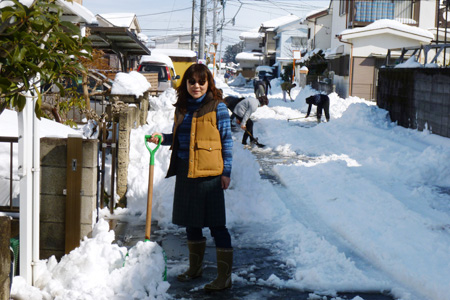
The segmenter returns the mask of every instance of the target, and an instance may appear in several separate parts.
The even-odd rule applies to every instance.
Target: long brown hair
[[[181,84],[177,89],[177,102],[173,105],[185,112],[187,108],[187,99],[191,97],[187,89],[187,81],[195,77],[199,80],[207,80],[208,84],[208,88],[206,94],[210,93],[214,99],[218,100],[222,100],[222,94],[221,90],[217,89],[215,85],[214,79],[210,71],[206,65],[202,64],[193,64],[186,70],[182,78]]]

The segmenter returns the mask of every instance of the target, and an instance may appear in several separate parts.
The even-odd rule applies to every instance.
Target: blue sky
[[[108,13],[130,12],[136,14],[143,32],[150,37],[182,32],[186,32],[191,30],[192,15],[192,0],[132,0],[122,1],[100,0],[84,0],[82,4],[95,14]],[[225,7],[225,26],[222,34],[223,42],[223,46],[239,42],[239,36],[240,32],[249,30],[253,28],[259,27],[262,22],[277,18],[291,13],[301,17],[313,10],[328,6],[329,0],[304,1],[299,0],[227,0]],[[207,28],[212,28],[212,16],[213,0],[207,0],[208,6],[208,19]],[[200,0],[196,0],[197,8],[195,12],[194,27],[199,28],[200,4]],[[212,34],[207,37],[207,43],[212,42]],[[223,13],[220,9],[220,21],[223,17]],[[220,0],[218,0],[218,6],[221,10]],[[232,21],[233,16],[235,20],[234,25]]]

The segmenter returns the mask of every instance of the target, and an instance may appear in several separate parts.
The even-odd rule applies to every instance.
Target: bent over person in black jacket
[[[306,98],[306,103],[309,104],[307,112],[307,114],[305,118],[309,117],[311,110],[311,108],[313,104],[317,106],[317,113],[316,111],[317,118],[317,122],[320,123],[321,122],[322,110],[324,111],[327,122],[329,122],[330,118],[329,111],[330,101],[328,96],[324,94],[317,94]]]

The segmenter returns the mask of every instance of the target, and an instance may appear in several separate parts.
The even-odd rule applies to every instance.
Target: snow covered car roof
[[[158,63],[162,63],[174,69],[174,66],[172,61],[170,57],[166,55],[162,54],[154,54],[152,49],[152,55],[143,55],[140,60],[140,64],[147,62]]]

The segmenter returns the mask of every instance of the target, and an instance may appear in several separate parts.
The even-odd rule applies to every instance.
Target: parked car
[[[159,54],[152,55],[146,55],[142,56],[137,71],[143,73],[152,73],[150,72],[158,73],[158,92],[162,92],[169,88],[173,88],[177,86],[177,82],[180,76],[176,74],[174,66],[172,60],[167,55]]]
[[[176,73],[182,78],[186,70],[193,64],[197,62],[197,55],[194,51],[186,49],[172,49],[160,48],[152,49],[152,55],[165,55],[169,57],[173,63]],[[178,81],[174,87],[175,89],[182,81]]]
[[[274,78],[274,71],[272,67],[263,65],[262,66],[258,66],[255,71],[257,73],[255,74],[258,79],[262,80],[264,77],[265,76],[270,80]]]

